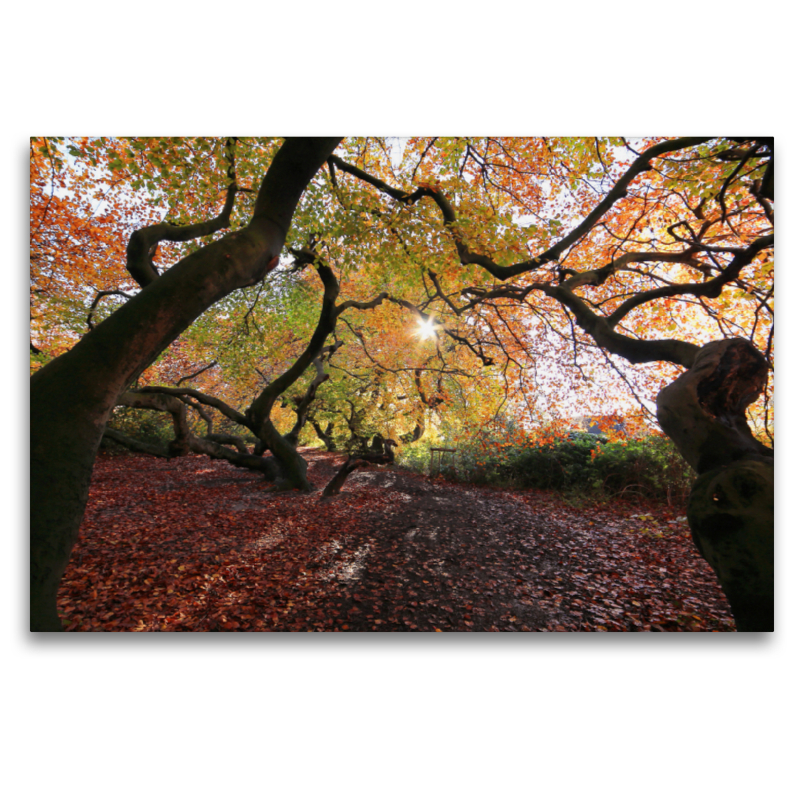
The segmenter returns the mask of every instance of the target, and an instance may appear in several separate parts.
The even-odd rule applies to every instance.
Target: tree
[[[31,379],[31,621],[32,630],[60,630],[55,600],[57,587],[75,541],[85,505],[95,455],[108,417],[120,396],[162,350],[211,305],[237,288],[258,283],[276,266],[295,209],[306,186],[337,144],[337,139],[289,139],[276,154],[259,187],[250,224],[187,255],[156,280],[152,280],[151,252],[154,245],[171,235],[172,227],[181,235],[194,232],[193,226],[170,226],[159,230],[144,228],[146,247],[132,252],[133,277],[145,286],[141,291],[79,341],[74,347],[36,372]],[[231,167],[228,197],[234,196],[238,185]],[[224,227],[227,220],[224,215],[219,225]],[[228,200],[222,215],[230,210]]]
[[[295,443],[308,418],[321,437],[412,440],[434,419],[485,426],[505,408],[526,425],[575,413],[576,403],[591,396],[590,412],[615,413],[632,400],[659,423],[700,475],[688,509],[696,544],[719,576],[741,629],[772,629],[772,452],[762,440],[771,440],[773,153],[771,140],[759,138],[607,139],[408,139],[401,161],[386,139],[347,139],[333,156],[331,141],[273,143],[256,140],[89,140],[45,143],[32,150],[32,252],[34,259],[60,193],[46,190],[56,185],[58,152],[106,166],[106,187],[116,181],[170,198],[168,223],[143,206],[127,248],[128,275],[139,285],[94,281],[91,306],[82,276],[60,266],[62,246],[33,262],[32,313],[48,318],[48,337],[37,337],[37,350],[60,350],[82,335],[73,349],[38,371],[32,382],[32,415],[42,443],[66,437],[47,473],[42,444],[31,480],[49,480],[83,440],[82,482],[62,488],[71,499],[70,523],[35,552],[58,551],[57,566],[31,586],[45,610],[38,624],[56,627],[55,588],[79,522],[95,450],[111,408],[118,400],[161,407],[176,419],[173,450],[217,446],[216,454],[244,464],[270,449],[282,484],[309,489]],[[264,196],[284,214],[266,252],[271,270],[252,266],[246,277],[212,277],[255,248],[254,231],[268,224]],[[197,437],[181,421],[189,408],[244,426],[262,442],[260,453],[242,453],[228,432]],[[41,291],[43,261],[70,286],[73,308],[56,307]],[[278,264],[278,253],[301,189],[308,188],[287,244],[293,263]],[[251,177],[271,163],[257,194],[241,189],[238,171]],[[55,398],[74,382],[82,400],[57,413]],[[174,303],[187,307],[172,324],[160,321]],[[64,201],[57,217],[80,219],[80,210]],[[94,320],[120,298],[126,302],[98,326]],[[303,172],[279,169],[290,152]],[[132,386],[140,375],[155,386]],[[352,320],[346,311],[372,309]],[[195,235],[215,240],[197,247]]]
[[[512,221],[490,202],[490,209],[462,205],[458,213],[449,196],[458,194],[457,182],[443,172],[411,191],[388,185],[382,178],[332,155],[329,163],[403,205],[412,206],[430,199],[459,266],[480,268],[499,283],[443,289],[436,272],[428,271],[440,319],[461,317],[482,310],[486,327],[470,348],[485,362],[490,344],[509,358],[528,333],[515,312],[527,306],[538,317],[560,312],[568,317],[574,344],[598,348],[635,364],[665,362],[688,370],[657,395],[657,416],[662,427],[700,477],[691,493],[689,517],[695,543],[717,573],[741,630],[771,630],[773,625],[773,451],[751,434],[745,411],[764,392],[770,372],[774,156],[770,138],[736,139],[683,138],[652,143],[634,156],[624,172],[613,175],[600,141],[594,143],[601,171],[593,172],[586,143],[574,142],[564,148],[580,169],[558,161],[569,173],[565,185],[574,191],[579,179],[598,195],[594,198],[576,198],[580,213],[573,228],[563,236],[561,221],[549,218],[545,238],[537,227],[538,254],[520,260],[513,241],[504,236]],[[455,150],[445,143],[443,163],[460,164],[459,177],[472,167],[474,180],[494,183],[495,188],[538,216],[542,212],[541,184],[526,177],[547,168],[552,176],[554,162],[520,150],[514,152],[501,140],[490,140],[481,154],[471,143]],[[680,330],[689,303],[709,314],[725,338],[702,346],[687,340],[705,328],[695,315],[684,339],[660,338],[657,333]],[[750,315],[731,313],[734,297],[749,296]],[[499,216],[502,223],[488,230],[474,219]],[[421,165],[436,141],[425,144],[414,171]],[[441,331],[458,341],[460,336],[444,324]],[[506,282],[526,275],[527,286]],[[508,180],[495,180],[498,170],[507,170]],[[509,331],[498,335],[495,325],[501,324]]]

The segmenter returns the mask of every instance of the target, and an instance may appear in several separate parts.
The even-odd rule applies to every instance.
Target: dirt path
[[[684,521],[675,520],[676,510],[658,506],[572,508],[552,493],[502,491],[435,481],[392,467],[374,467],[352,474],[339,497],[323,499],[320,494],[274,493],[259,477],[200,456],[168,461],[127,455],[99,459],[82,533],[60,595],[62,613],[73,630],[257,630],[422,631],[731,630],[734,622],[712,572],[695,552]],[[306,449],[311,481],[322,487],[341,462],[341,456]]]

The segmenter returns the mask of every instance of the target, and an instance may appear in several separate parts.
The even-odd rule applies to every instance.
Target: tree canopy
[[[71,374],[86,382],[76,413],[86,419],[85,481],[102,434],[132,443],[105,423],[115,405],[154,409],[171,414],[175,433],[167,457],[192,449],[261,470],[281,486],[310,489],[296,446],[300,435],[363,447],[375,435],[398,446],[436,428],[457,440],[512,418],[526,436],[566,426],[587,413],[611,422],[622,416],[664,428],[696,471],[704,473],[735,461],[771,458],[772,416],[774,159],[772,140],[758,137],[540,138],[476,137],[349,138],[342,140],[84,137],[31,139],[31,359],[41,418]],[[252,453],[239,437],[244,430],[256,443]]]
[[[237,406],[251,401],[265,381],[281,373],[304,350],[317,324],[323,287],[313,263],[329,267],[339,285],[339,303],[364,303],[389,295],[369,311],[350,306],[337,321],[334,339],[342,344],[328,356],[330,380],[320,390],[314,416],[341,423],[360,397],[371,414],[381,409],[397,421],[395,435],[409,432],[426,413],[440,419],[450,413],[478,428],[506,410],[532,429],[587,414],[639,413],[653,422],[655,394],[692,362],[697,348],[716,338],[743,337],[772,361],[772,230],[770,148],[763,140],[574,138],[416,138],[406,139],[346,139],[311,183],[293,220],[287,249],[269,279],[234,292],[207,310],[139,377],[140,384],[193,386]],[[35,366],[61,353],[180,258],[244,225],[254,210],[257,183],[280,143],[269,139],[32,139],[31,150],[32,358]],[[748,412],[751,425],[764,442],[772,437],[771,384]],[[274,412],[279,426],[291,420],[291,398]]]

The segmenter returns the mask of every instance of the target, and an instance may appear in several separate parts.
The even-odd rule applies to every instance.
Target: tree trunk
[[[56,606],[57,589],[77,537],[85,506],[95,457],[107,420],[119,396],[184,329],[211,305],[234,290],[257,283],[277,264],[294,211],[305,187],[336,146],[339,139],[289,139],[278,151],[260,187],[253,219],[245,229],[229,234],[184,258],[90,332],[73,349],[46,365],[32,377],[30,393],[31,415],[31,529],[30,622],[32,631],[62,630]]]
[[[311,491],[312,487],[307,477],[307,462],[298,452],[296,446],[289,440],[280,434],[270,419],[264,419],[258,434],[275,458],[280,468],[280,474],[276,481],[276,488],[280,490],[287,489],[298,489],[304,492]]]
[[[312,418],[309,418],[312,425],[319,439],[322,440],[328,452],[335,452],[336,450],[335,441],[333,437],[333,423],[329,421],[324,430],[317,421]]]
[[[691,368],[658,394],[658,422],[699,476],[691,491],[688,508],[688,519],[696,547],[715,571],[729,601],[739,631],[772,631],[774,627],[774,468],[773,451],[756,440],[747,424],[745,409],[761,394],[767,375],[767,364],[762,355],[745,339],[717,341],[701,348]]]
[[[359,467],[366,466],[368,462],[362,459],[356,458],[350,455],[322,492],[322,496],[327,498],[339,494],[343,485],[350,474]]]

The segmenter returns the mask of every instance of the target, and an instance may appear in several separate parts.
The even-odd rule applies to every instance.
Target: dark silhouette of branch
[[[189,375],[181,377],[177,382],[176,386],[178,386],[185,381],[188,381],[198,376],[204,372],[214,367],[218,364],[217,360],[214,360],[206,366]]]
[[[159,243],[163,241],[183,242],[206,236],[228,227],[238,189],[235,172],[235,149],[236,137],[228,137],[225,147],[228,164],[227,177],[229,182],[223,207],[219,215],[211,220],[185,225],[176,225],[165,221],[136,230],[131,236],[127,248],[126,268],[137,283],[144,288],[158,278],[159,273],[153,262]]]
[[[95,311],[100,300],[104,297],[112,295],[118,295],[126,298],[127,299],[131,299],[131,295],[121,290],[110,290],[106,291],[101,291],[97,293],[91,305],[87,318],[87,325],[90,331],[94,328],[92,318],[94,311]]]

